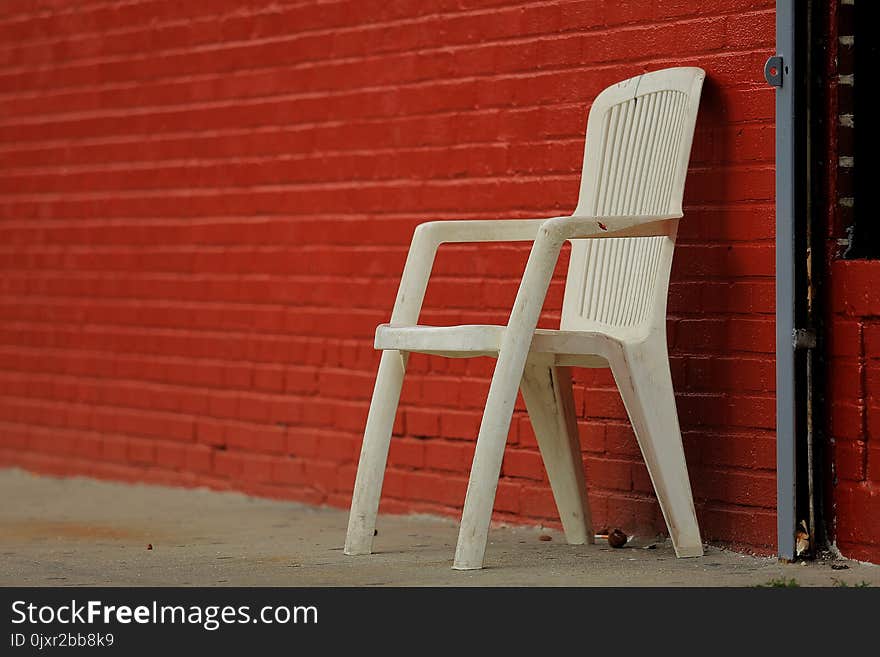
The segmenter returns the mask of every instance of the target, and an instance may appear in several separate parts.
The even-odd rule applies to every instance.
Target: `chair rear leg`
[[[407,353],[387,349],[382,354],[367,420],[354,489],[344,551],[345,555],[362,555],[371,553],[377,515],[391,437],[405,372]]]
[[[678,557],[702,556],[703,551],[682,442],[664,335],[636,346],[625,346],[609,359],[613,373],[635,432]]]
[[[549,479],[568,543],[573,544],[592,543],[594,538],[588,501],[571,385],[570,368],[538,363],[528,363],[525,368],[521,384],[521,389]]]

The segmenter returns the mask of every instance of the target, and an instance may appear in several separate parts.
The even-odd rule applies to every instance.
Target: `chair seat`
[[[395,350],[453,357],[497,356],[506,326],[496,325],[418,326],[393,326],[389,324],[383,324],[377,327],[375,338],[375,348],[381,350]],[[535,329],[530,352],[556,355],[555,363],[559,365],[575,365],[583,367],[607,367],[606,355],[609,348],[619,342],[613,337],[601,332]]]

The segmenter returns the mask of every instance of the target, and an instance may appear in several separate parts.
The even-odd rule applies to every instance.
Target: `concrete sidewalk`
[[[343,511],[248,497],[240,494],[41,477],[17,470],[0,470],[0,585],[48,586],[85,585],[144,586],[198,585],[203,586],[557,586],[746,586],[793,578],[799,585],[880,585],[880,567],[845,561],[782,565],[773,558],[752,557],[710,547],[703,558],[677,560],[669,544],[611,549],[607,544],[568,546],[559,532],[523,527],[493,528],[483,571],[458,572],[450,570],[458,526],[451,520],[425,517],[380,516],[374,556],[348,558],[341,552],[348,515]],[[542,534],[552,536],[552,541],[540,540]]]

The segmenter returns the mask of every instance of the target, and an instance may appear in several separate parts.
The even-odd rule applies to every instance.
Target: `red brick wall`
[[[707,70],[669,307],[672,363],[690,470],[705,538],[767,550],[775,544],[773,314],[773,91],[763,82],[762,67],[775,42],[772,0],[514,2],[510,0],[226,2],[6,0],[0,14],[0,462],[47,472],[218,487],[344,507],[348,505],[377,358],[371,347],[373,327],[388,318],[412,229],[424,219],[550,216],[572,210],[576,202],[587,106],[605,85],[640,72],[672,65],[699,65]],[[387,511],[459,512],[492,363],[413,356],[393,442],[383,504]],[[646,533],[664,526],[618,394],[606,371],[575,375],[584,455],[596,523]],[[425,322],[504,322],[527,254],[521,247],[441,250],[423,318]],[[498,518],[520,522],[554,522],[557,514],[522,406],[514,419],[497,502]],[[545,326],[559,318],[562,267],[546,308]]]
[[[858,118],[853,117],[854,59],[852,40],[855,25],[854,6],[831,3],[832,10],[829,14],[828,92],[830,161],[839,165],[830,167],[826,255],[829,274],[827,289],[827,323],[830,336],[826,376],[828,395],[827,432],[830,439],[830,484],[828,498],[832,538],[841,552],[849,557],[880,563],[880,286],[880,260],[845,260],[841,257],[848,250],[849,228],[858,216],[858,205],[853,198],[854,148]],[[863,215],[861,221],[874,219]]]
[[[830,321],[831,345],[828,372],[830,403],[829,426],[832,443],[832,478],[831,497],[832,535],[839,549],[845,556],[880,563],[880,316],[880,261],[835,259],[831,266],[831,311]]]

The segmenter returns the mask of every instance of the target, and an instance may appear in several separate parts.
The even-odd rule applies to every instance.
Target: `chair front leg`
[[[345,555],[363,555],[371,553],[373,538],[390,442],[405,372],[407,353],[387,349],[382,354],[367,420],[355,484],[344,551]]]
[[[557,237],[542,230],[533,246],[501,344],[480,427],[465,501],[453,568],[457,570],[469,570],[482,568],[496,491],[508,432],[520,383],[536,327],[562,242]]]
[[[482,568],[496,492],[506,441],[523,367],[516,358],[503,358],[503,353],[499,358],[491,384],[478,436],[463,512],[453,568],[457,570],[470,570]]]

